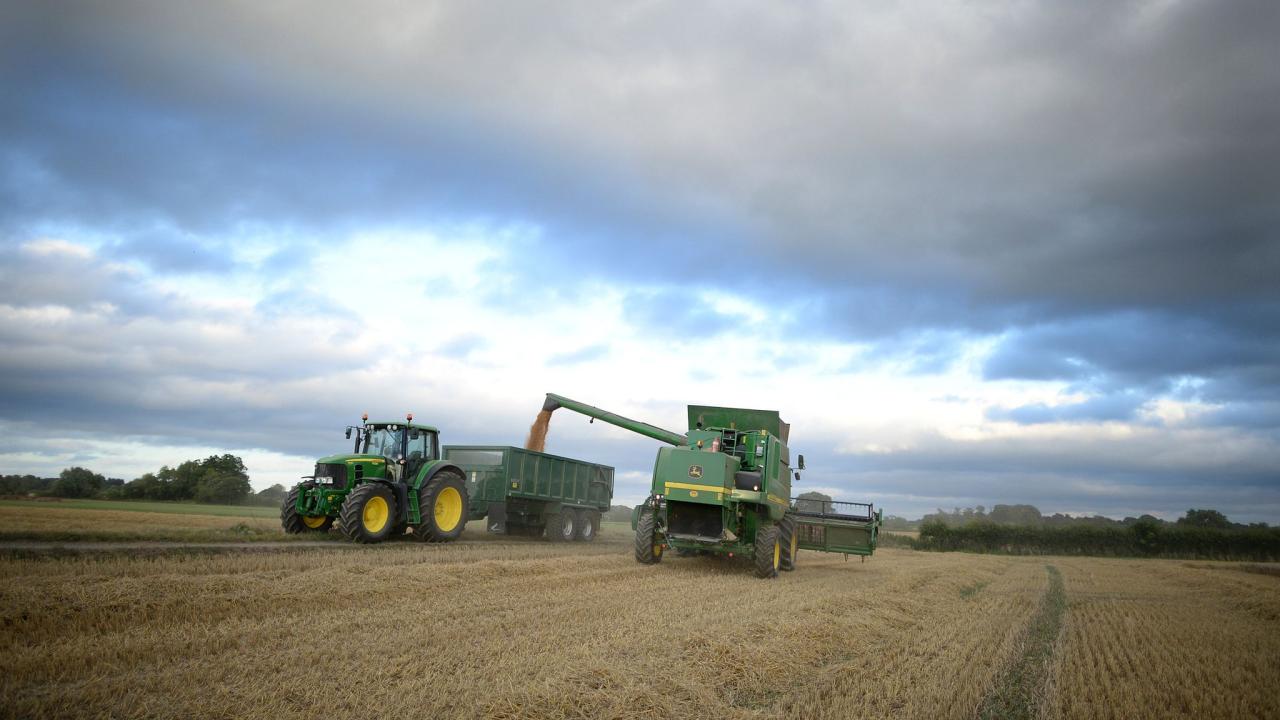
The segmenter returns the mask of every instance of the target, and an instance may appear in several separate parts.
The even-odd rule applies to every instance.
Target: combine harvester
[[[776,577],[778,570],[793,570],[799,548],[867,557],[874,552],[883,515],[869,504],[800,499],[793,503],[790,497],[791,481],[804,467],[803,455],[798,455],[794,472],[787,443],[789,428],[776,411],[688,405],[688,432],[684,435],[630,419],[558,395],[548,394],[542,410],[545,415],[563,407],[674,446],[659,448],[649,497],[633,513],[636,561],[645,564],[660,563],[666,548],[683,555],[710,553],[750,558],[758,578]]]

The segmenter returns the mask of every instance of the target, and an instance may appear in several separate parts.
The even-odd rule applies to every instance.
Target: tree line
[[[923,550],[983,552],[988,553],[1083,555],[1135,557],[1160,557],[1268,561],[1280,560],[1280,527],[1270,527],[1265,523],[1241,524],[1232,522],[1220,511],[1209,509],[1192,509],[1173,523],[1149,515],[1117,521],[1106,518],[1071,518],[1067,521],[1042,518],[1040,522],[995,522],[988,518],[973,518],[961,523],[947,522],[940,518],[927,516],[921,523],[918,537],[909,541],[912,548]]]
[[[218,504],[249,504],[276,505],[282,501],[286,491],[279,483],[255,494],[250,484],[248,471],[240,457],[230,454],[210,456],[200,460],[189,460],[172,467],[167,465],[128,482],[118,478],[109,478],[84,467],[65,468],[56,478],[43,478],[31,475],[0,475],[0,495],[124,500],[177,501]]]

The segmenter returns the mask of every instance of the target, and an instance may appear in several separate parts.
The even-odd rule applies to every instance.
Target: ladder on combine
[[[797,548],[837,553],[866,557],[872,554],[876,548],[883,511],[874,509],[873,504],[792,498],[792,509],[797,521]]]

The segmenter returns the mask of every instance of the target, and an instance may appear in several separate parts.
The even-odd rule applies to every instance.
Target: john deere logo
[[[696,479],[701,478],[703,474],[703,470],[702,466],[696,465],[690,467],[689,472],[689,477]]]

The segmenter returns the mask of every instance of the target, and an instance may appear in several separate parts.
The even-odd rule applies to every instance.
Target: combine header
[[[758,578],[774,577],[779,570],[794,570],[798,549],[866,556],[874,553],[882,516],[871,505],[790,498],[791,482],[804,467],[803,455],[797,455],[794,471],[787,443],[789,428],[776,411],[689,405],[687,434],[676,433],[549,393],[542,409],[547,413],[563,407],[674,446],[659,448],[649,497],[633,514],[636,560],[647,565],[660,562],[666,549],[673,549],[680,555],[713,553],[750,558]]]

